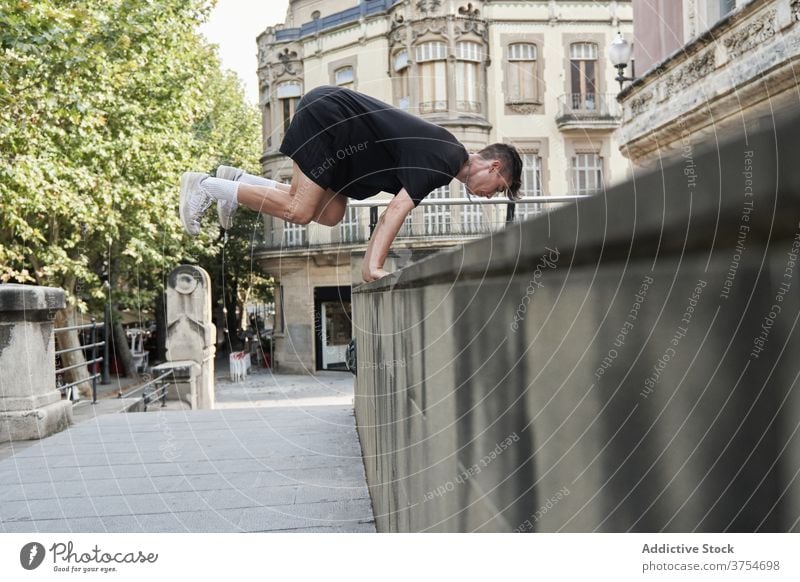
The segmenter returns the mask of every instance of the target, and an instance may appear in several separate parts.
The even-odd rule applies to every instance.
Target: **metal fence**
[[[97,322],[93,317],[91,323],[54,329],[54,333],[65,332],[74,330],[79,331],[90,329],[91,333],[90,343],[71,348],[60,349],[55,352],[56,360],[56,381],[57,387],[71,402],[75,402],[74,393],[74,387],[82,383],[92,381],[92,404],[97,402],[97,378],[101,376],[99,372],[68,384],[63,384],[62,378],[64,372],[84,366],[91,370],[90,366],[94,366],[99,363],[107,364],[104,358],[97,355],[98,348],[106,345],[106,340],[97,342],[97,328],[104,325],[104,322]],[[59,367],[60,356],[64,354],[79,351],[84,351],[84,359],[88,349],[91,359],[65,367]]]
[[[148,405],[159,400],[162,408],[166,405],[166,396],[168,385],[165,381],[166,377],[171,375],[172,371],[168,371],[123,394],[122,387],[118,393],[118,398],[130,398],[140,392],[142,393],[143,409],[146,413]]]
[[[471,238],[498,231],[512,223],[526,220],[581,198],[586,195],[566,195],[562,196],[528,196],[514,202],[500,197],[489,199],[477,198],[448,198],[423,200],[414,214],[410,214],[397,236],[398,240],[413,238],[444,237]],[[281,229],[273,231],[263,246],[264,250],[275,248],[306,248],[332,245],[367,243],[378,221],[380,207],[388,206],[392,198],[348,201],[348,211],[342,223],[337,226],[338,232],[331,242],[321,242],[310,237],[306,226],[284,223]]]

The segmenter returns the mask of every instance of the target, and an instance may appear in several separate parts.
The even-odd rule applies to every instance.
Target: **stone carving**
[[[639,95],[632,99],[630,103],[630,110],[632,115],[638,115],[642,113],[649,108],[649,105],[652,100],[653,96],[652,92],[647,92]]]
[[[271,45],[266,39],[266,35],[262,35],[258,40],[257,46],[258,48],[258,67],[261,68],[266,67],[270,61],[269,56],[271,49]]]
[[[483,38],[488,38],[486,32],[486,21],[479,18],[481,11],[472,7],[472,1],[465,6],[461,6],[458,10],[458,14],[463,18],[458,19],[460,20],[458,30],[461,34],[467,34],[471,32]]]
[[[530,115],[539,112],[541,108],[541,105],[536,103],[530,102],[532,103],[506,103],[506,107],[510,110],[516,113]]]
[[[670,97],[695,83],[713,71],[715,67],[715,59],[713,50],[709,50],[692,60],[686,63],[670,76],[666,80],[664,86],[664,92],[662,100]]]
[[[277,56],[283,68],[278,74],[279,75],[287,74],[292,75],[298,75],[299,73],[295,66],[297,64],[298,54],[295,50],[291,50],[287,47],[283,51],[278,53]]]
[[[727,50],[730,58],[736,58],[754,48],[775,35],[775,20],[776,10],[767,10],[763,15],[749,23],[734,30],[727,37],[723,39],[723,43]]]
[[[193,408],[214,408],[214,359],[216,347],[216,328],[212,321],[210,277],[204,269],[189,265],[182,265],[170,271],[166,292],[167,346],[167,358],[169,362],[156,368],[175,372],[175,377],[177,397],[189,401]]]
[[[478,18],[470,17],[465,19],[463,18],[457,20],[457,26],[456,30],[459,35],[472,33],[477,35],[488,42],[488,32],[485,21]]]
[[[418,0],[416,4],[417,9],[421,12],[426,15],[431,12],[433,12],[441,6],[442,2],[441,0]]]
[[[447,26],[445,18],[428,18],[424,20],[415,22],[413,26],[412,37],[415,40],[421,36],[430,33],[445,36],[447,31]]]
[[[473,8],[472,3],[469,3],[465,6],[459,7],[458,12],[461,16],[464,16],[470,19],[475,19],[479,16],[480,12],[478,8]]]
[[[174,269],[169,276],[166,297],[167,325],[168,332],[167,343],[168,360],[193,360],[199,363],[209,356],[209,348],[213,348],[216,333],[215,328],[211,323],[210,292],[210,277],[203,269],[188,265],[183,265]]]
[[[389,34],[389,45],[393,46],[397,44],[405,44],[407,40],[407,34],[408,28],[404,21],[403,15],[396,15],[392,22]]]
[[[793,21],[800,21],[800,0],[790,0],[790,7]]]

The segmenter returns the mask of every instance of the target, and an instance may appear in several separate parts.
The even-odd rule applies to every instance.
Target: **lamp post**
[[[613,65],[618,70],[618,74],[616,78],[620,85],[620,91],[622,91],[624,81],[634,81],[636,78],[624,76],[624,69],[626,68],[631,56],[631,46],[622,36],[619,31],[617,35],[609,47],[609,57]]]

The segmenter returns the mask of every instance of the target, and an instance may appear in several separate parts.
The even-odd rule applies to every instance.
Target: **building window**
[[[523,165],[521,180],[520,194],[525,197],[537,197],[543,195],[542,181],[542,158],[538,154],[530,153],[521,153]],[[522,221],[532,217],[538,214],[543,210],[541,205],[529,203],[519,203],[516,205],[515,216],[516,221]]]
[[[418,65],[420,88],[420,104],[419,109],[421,114],[443,111],[447,111],[447,78],[446,69],[447,47],[446,43],[437,41],[422,43],[416,47],[416,58]]]
[[[461,206],[461,224],[463,233],[476,233],[481,232],[481,228],[483,224],[483,217],[482,206],[479,204],[470,204],[468,205]],[[468,193],[466,185],[462,184],[462,197],[468,197]]]
[[[348,205],[346,211],[340,224],[340,237],[342,242],[355,242],[359,240],[359,209]]]
[[[450,233],[451,220],[450,205],[435,204],[437,205],[423,205],[423,209],[424,229],[425,235],[441,235]],[[431,192],[426,198],[428,200],[443,200],[449,198],[449,186],[442,186]]]
[[[596,110],[596,99],[597,91],[596,86],[598,49],[595,43],[575,43],[570,46],[571,105],[573,110],[592,111]]]
[[[406,237],[409,236],[413,236],[413,212],[409,212],[404,221],[398,234],[398,236]]]
[[[514,103],[539,103],[537,59],[537,45],[528,43],[517,43],[509,45],[508,50],[507,77],[507,102]]]
[[[395,54],[393,61],[393,68],[395,76],[395,87],[396,103],[399,108],[404,110],[408,110],[410,101],[409,78],[409,71],[408,52],[404,49]]]
[[[284,135],[287,131],[301,96],[301,86],[299,82],[293,81],[288,81],[278,85],[276,89],[276,95],[280,104],[279,111],[282,117],[282,129]]]
[[[284,222],[283,239],[283,245],[287,247],[304,246],[306,241],[306,232],[307,230],[305,225],[296,224],[288,222]]]
[[[349,88],[353,89],[354,79],[354,71],[352,66],[347,66],[337,69],[334,73],[334,79],[337,86]]]
[[[581,195],[589,194],[603,188],[603,159],[598,153],[580,153],[572,156],[572,189],[574,194]]]
[[[458,111],[477,114],[481,114],[481,89],[484,85],[483,76],[484,50],[481,44],[474,42],[459,42],[456,46],[456,107]]]

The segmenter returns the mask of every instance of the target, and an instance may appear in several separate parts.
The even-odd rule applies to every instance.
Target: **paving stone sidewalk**
[[[220,377],[217,384],[218,411],[158,410],[148,412],[99,414],[60,433],[34,443],[0,461],[0,532],[375,532],[374,523],[354,421],[352,403],[352,377],[337,372],[303,377],[264,373],[252,375],[245,383],[233,384]]]

